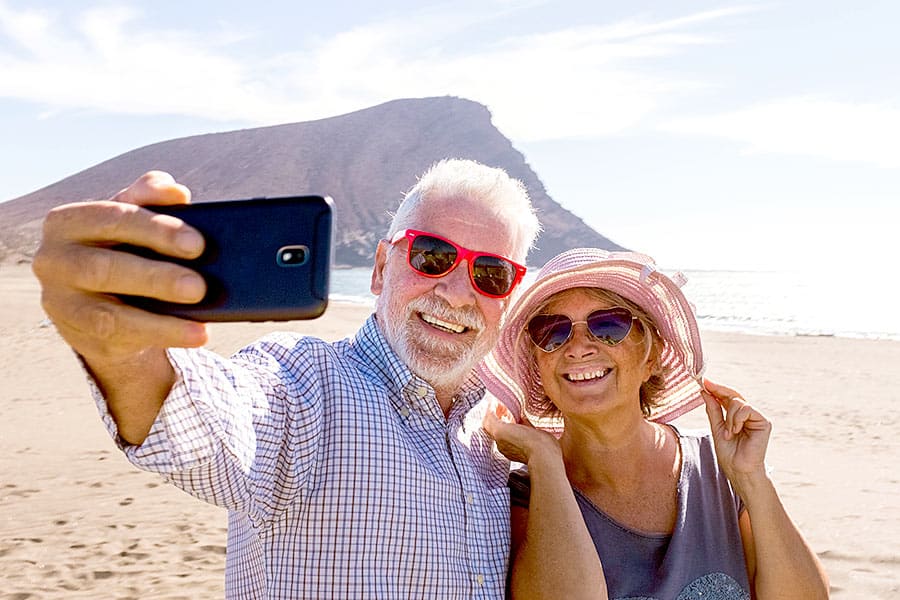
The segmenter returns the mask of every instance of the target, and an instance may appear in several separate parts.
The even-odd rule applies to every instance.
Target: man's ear
[[[390,247],[389,243],[385,240],[380,240],[376,248],[375,261],[371,279],[370,290],[372,294],[377,296],[381,294],[384,284],[384,270],[387,260],[387,254]]]

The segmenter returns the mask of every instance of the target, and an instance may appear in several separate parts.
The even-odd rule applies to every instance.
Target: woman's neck
[[[560,441],[569,479],[576,487],[601,485],[617,487],[630,484],[641,476],[647,467],[665,454],[660,451],[666,446],[666,438],[672,434],[668,427],[650,423],[640,414],[630,414],[621,418],[583,419],[566,419],[565,429]]]

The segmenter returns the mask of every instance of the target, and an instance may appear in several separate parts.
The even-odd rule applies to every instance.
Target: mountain
[[[0,204],[0,260],[29,262],[39,242],[41,221],[48,210],[66,202],[108,198],[150,169],[166,170],[192,190],[194,201],[310,193],[332,196],[335,201],[335,265],[371,266],[376,242],[386,233],[391,213],[419,175],[440,158],[467,158],[502,168],[526,185],[545,229],[528,259],[528,264],[538,266],[560,251],[579,245],[622,249],[551,199],[537,175],[507,138],[493,126],[488,108],[478,103],[454,97],[397,100],[340,116],[313,121],[187,137],[161,142],[127,152],[34,192]]]

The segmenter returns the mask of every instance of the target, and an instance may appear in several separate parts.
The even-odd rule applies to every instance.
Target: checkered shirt
[[[446,419],[429,384],[412,374],[389,347],[372,316],[354,337],[335,343],[284,333],[270,335],[226,359],[205,350],[170,349],[169,355],[179,378],[142,446],[126,446],[121,440],[98,389],[94,392],[106,426],[134,465],[157,473],[194,496],[229,510],[225,596],[244,599],[405,598],[476,599],[503,598],[509,541],[508,465],[480,427],[485,389],[473,377],[459,393]]]

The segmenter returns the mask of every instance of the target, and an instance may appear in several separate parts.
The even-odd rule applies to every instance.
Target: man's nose
[[[477,292],[474,288],[469,273],[469,265],[467,260],[463,260],[450,273],[439,279],[434,291],[451,306],[456,307],[470,305],[474,304]]]

